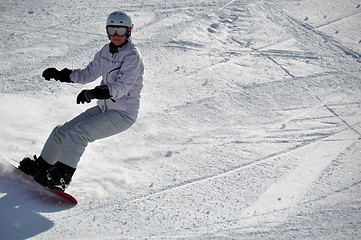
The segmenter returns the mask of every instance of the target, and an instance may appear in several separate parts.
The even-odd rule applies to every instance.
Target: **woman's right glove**
[[[55,68],[48,68],[43,72],[42,76],[47,80],[51,80],[49,79],[52,78],[61,82],[65,82],[72,83],[72,82],[70,79],[70,75],[72,72],[72,70],[65,68],[60,71],[59,71]]]
[[[80,103],[84,104],[85,102],[90,103],[92,99],[108,99],[112,97],[110,94],[109,90],[107,85],[100,85],[102,86],[98,86],[91,90],[85,90],[81,91],[77,97],[77,104],[81,104]],[[114,101],[113,99],[112,101]]]

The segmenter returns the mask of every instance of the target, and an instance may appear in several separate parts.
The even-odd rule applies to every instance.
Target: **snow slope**
[[[133,38],[142,52],[146,69],[140,116],[136,124],[129,130],[119,135],[90,144],[82,158],[68,191],[80,202],[74,207],[55,204],[36,194],[17,178],[0,159],[0,239],[296,239],[359,239],[361,235],[361,74],[361,2],[354,0],[292,0],[284,1],[228,0],[172,1],[164,0],[99,2],[94,0],[40,1],[2,0],[0,4],[1,13],[0,82],[1,158],[19,162],[23,157],[38,154],[53,127],[70,119],[94,104],[77,105],[74,100],[84,86],[44,81],[40,74],[47,67],[83,68],[107,41],[104,25],[107,16],[112,10],[123,9],[131,15],[135,25]],[[85,87],[93,88],[96,82]]]

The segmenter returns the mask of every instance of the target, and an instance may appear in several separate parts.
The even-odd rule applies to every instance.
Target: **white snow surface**
[[[1,15],[0,50],[0,136],[0,239],[306,239],[361,239],[361,2],[357,0],[198,0],[97,1],[91,0],[44,1],[4,0],[0,2]],[[95,104],[76,105],[76,96],[83,89],[89,89],[99,84],[100,80],[86,86],[44,80],[41,76],[43,70],[49,67],[83,68],[92,60],[96,52],[108,41],[105,31],[105,19],[114,10],[126,10],[134,21],[133,39],[141,51],[146,68],[140,113],[137,123],[124,133],[89,144],[67,191],[80,202],[74,207],[51,201],[17,178],[2,159],[18,163],[25,156],[38,155],[51,130]]]

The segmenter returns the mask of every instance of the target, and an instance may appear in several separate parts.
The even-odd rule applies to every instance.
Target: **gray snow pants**
[[[54,164],[58,161],[63,163],[71,167],[76,168],[81,157],[88,143],[93,141],[111,136],[124,131],[131,127],[134,123],[134,121],[126,115],[114,110],[104,112],[97,106],[95,106],[82,113],[70,121],[56,127],[54,129],[48,138],[42,150],[41,155],[45,161],[51,164]]]

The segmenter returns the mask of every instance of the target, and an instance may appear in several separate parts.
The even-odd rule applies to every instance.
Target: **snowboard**
[[[67,193],[57,190],[51,189],[42,185],[37,182],[30,176],[26,174],[19,169],[13,164],[4,159],[3,159],[5,163],[6,163],[12,168],[13,168],[16,173],[19,174],[20,177],[24,178],[36,186],[40,189],[42,189],[47,192],[54,196],[58,197],[63,200],[64,200],[69,203],[76,205],[77,204],[77,200],[74,197]]]

